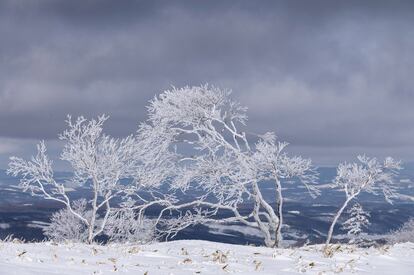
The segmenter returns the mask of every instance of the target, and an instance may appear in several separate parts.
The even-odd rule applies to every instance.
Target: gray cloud
[[[103,113],[112,115],[106,129],[113,135],[122,135],[135,131],[139,121],[145,119],[145,104],[156,94],[170,86],[197,85],[206,82],[233,90],[233,96],[249,107],[250,129],[255,132],[275,131],[309,156],[327,162],[343,158],[348,148],[360,148],[374,154],[394,153],[398,156],[411,161],[414,152],[413,107],[414,99],[413,57],[414,39],[414,3],[409,1],[86,1],[0,1],[0,137],[9,144],[31,143],[37,139],[54,139],[63,128],[66,114],[94,116]],[[0,161],[1,166],[6,153],[4,148]]]

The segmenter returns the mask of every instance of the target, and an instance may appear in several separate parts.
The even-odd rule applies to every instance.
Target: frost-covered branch
[[[137,169],[140,165],[140,152],[137,146],[136,138],[132,135],[121,139],[113,138],[103,134],[103,125],[108,116],[101,116],[96,119],[88,120],[81,116],[73,121],[69,115],[67,121],[68,127],[59,137],[64,143],[61,160],[66,161],[70,164],[73,170],[73,177],[68,181],[77,186],[85,186],[90,188],[92,193],[92,200],[82,203],[82,207],[73,204],[66,191],[66,182],[57,182],[53,174],[52,161],[46,156],[46,145],[42,141],[38,146],[38,154],[29,161],[15,157],[11,158],[8,171],[11,175],[20,177],[20,187],[25,191],[30,191],[32,195],[60,202],[65,205],[68,211],[81,221],[87,227],[87,241],[91,242],[104,230],[112,209],[112,200],[127,192],[132,187],[121,183],[122,179],[132,181]],[[54,216],[54,220],[66,218],[67,214]],[[68,224],[61,220],[60,224]]]
[[[394,177],[401,168],[401,163],[388,156],[382,163],[375,158],[371,158],[364,156],[358,156],[358,163],[343,163],[338,166],[337,173],[334,183],[337,187],[345,193],[346,199],[336,214],[329,229],[325,247],[325,251],[328,247],[332,237],[334,228],[339,218],[350,202],[356,198],[361,192],[367,192],[376,195],[382,193],[385,199],[388,203],[392,203],[392,199],[397,198],[398,196],[396,184]]]
[[[297,157],[290,157],[283,151],[287,144],[283,143],[277,143],[274,135],[251,136],[251,141],[242,129],[247,121],[246,108],[229,98],[230,92],[206,85],[197,87],[187,87],[166,91],[152,100],[149,108],[149,118],[148,123],[142,125],[141,130],[151,130],[155,133],[147,137],[163,136],[163,140],[157,147],[164,151],[169,151],[177,155],[179,175],[174,178],[171,185],[173,189],[179,189],[184,191],[191,188],[199,190],[204,194],[194,200],[193,205],[197,205],[196,211],[198,215],[196,221],[201,222],[206,221],[211,222],[214,215],[219,210],[231,211],[232,215],[231,222],[237,221],[246,225],[255,227],[262,231],[267,246],[276,246],[280,244],[283,200],[281,192],[281,181],[297,177],[308,189],[313,196],[319,193],[313,186],[316,175],[312,169],[310,161]],[[261,184],[271,179],[275,184],[277,205],[273,205],[265,199],[260,188]],[[239,210],[245,204],[252,204],[249,215],[240,215]],[[172,205],[165,208],[160,215],[167,211],[181,209],[180,205]],[[190,221],[188,212],[183,217]]]

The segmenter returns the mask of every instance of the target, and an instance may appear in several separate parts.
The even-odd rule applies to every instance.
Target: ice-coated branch
[[[215,209],[215,212],[198,211],[197,222],[207,221],[211,222],[215,213],[219,210],[229,211],[234,216],[230,219],[224,221],[238,222],[258,228],[264,234],[266,246],[279,246],[281,239],[281,234],[283,199],[281,191],[284,180],[295,178],[299,179],[308,189],[312,195],[317,195],[318,191],[313,185],[317,174],[312,170],[310,161],[299,157],[291,157],[282,151],[288,144],[277,142],[274,134],[269,133],[262,136],[252,136],[248,138],[245,131],[239,130],[245,126],[247,121],[246,108],[229,98],[229,91],[205,85],[197,87],[174,88],[164,92],[152,100],[149,107],[149,121],[140,128],[144,131],[150,131],[145,135],[153,140],[155,136],[162,136],[162,141],[155,145],[156,151],[171,152],[177,156],[179,175],[172,180],[171,185],[173,189],[187,190],[191,187],[201,191],[203,195],[195,199],[193,205],[204,207],[208,210]],[[264,198],[260,187],[263,182],[271,179],[275,185],[277,204],[273,205]],[[250,214],[244,216],[239,213],[240,207],[247,204],[251,205]],[[177,211],[180,207],[176,205],[166,207],[160,214],[173,210]],[[183,215],[189,224],[190,214]],[[152,130],[156,134],[149,134]],[[208,212],[205,218],[201,217]]]
[[[25,191],[29,191],[33,195],[60,202],[66,206],[68,212],[83,222],[87,229],[87,241],[92,242],[97,236],[103,232],[112,211],[112,200],[135,189],[132,185],[121,184],[121,180],[133,181],[135,173],[146,164],[141,157],[141,152],[137,144],[136,137],[131,135],[120,139],[109,137],[103,133],[103,124],[109,118],[103,115],[95,119],[88,120],[81,116],[74,120],[69,115],[66,122],[68,127],[59,137],[64,143],[61,160],[66,161],[70,164],[73,170],[73,176],[70,181],[74,185],[89,187],[92,193],[92,200],[87,201],[85,205],[76,209],[88,209],[82,212],[77,211],[66,191],[66,182],[58,183],[53,175],[52,162],[47,156],[45,143],[41,141],[37,148],[39,153],[28,161],[13,156],[10,160],[8,174],[20,177],[20,187]],[[67,217],[66,215],[56,215],[55,220]],[[62,221],[60,224],[69,224]]]
[[[397,198],[398,196],[396,183],[394,179],[395,176],[401,168],[401,162],[397,161],[390,157],[388,157],[381,163],[375,158],[371,158],[364,156],[358,156],[358,162],[354,163],[341,163],[337,169],[337,174],[334,183],[337,188],[345,193],[346,199],[335,215],[329,229],[325,246],[325,250],[326,252],[333,234],[334,228],[339,218],[350,202],[356,198],[361,192],[367,192],[375,195],[382,193],[385,199],[388,203],[392,203],[392,199]]]
[[[19,186],[24,191],[29,191],[34,196],[38,196],[48,200],[53,200],[64,204],[72,214],[78,218],[88,226],[90,222],[86,219],[72,207],[71,203],[66,193],[64,185],[56,182],[53,177],[52,161],[48,157],[46,153],[47,151],[44,141],[41,141],[37,146],[37,155],[32,157],[30,161],[27,161],[17,157],[11,157],[7,173],[15,177],[20,176]]]

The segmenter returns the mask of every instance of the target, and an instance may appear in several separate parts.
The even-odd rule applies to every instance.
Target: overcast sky
[[[392,155],[407,161],[414,160],[414,1],[152,1],[89,1],[23,1],[0,1],[0,168],[5,168],[9,155],[27,156],[34,153],[34,143],[40,139],[46,139],[51,147],[51,154],[56,156],[59,146],[55,138],[64,129],[65,114],[93,116],[104,113],[112,116],[106,127],[108,133],[119,136],[134,132],[139,122],[145,119],[147,102],[155,95],[172,86],[195,85],[206,83],[233,90],[233,97],[249,108],[249,129],[256,132],[275,131],[279,137],[290,142],[292,151],[314,159],[317,164],[335,164],[342,160],[348,160],[360,153],[379,156]]]

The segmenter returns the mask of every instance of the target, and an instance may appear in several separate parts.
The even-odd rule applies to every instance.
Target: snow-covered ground
[[[136,274],[155,275],[184,274],[294,274],[298,273],[319,274],[332,274],[336,273],[345,274],[414,274],[414,243],[400,244],[390,247],[364,249],[347,246],[340,246],[332,258],[322,257],[321,246],[309,246],[297,249],[273,249],[261,247],[242,246],[202,241],[175,241],[166,243],[159,243],[148,245],[111,245],[107,246],[74,244],[57,245],[49,242],[45,243],[27,243],[5,242],[0,243],[0,274],[40,274],[44,275],[55,274]]]

